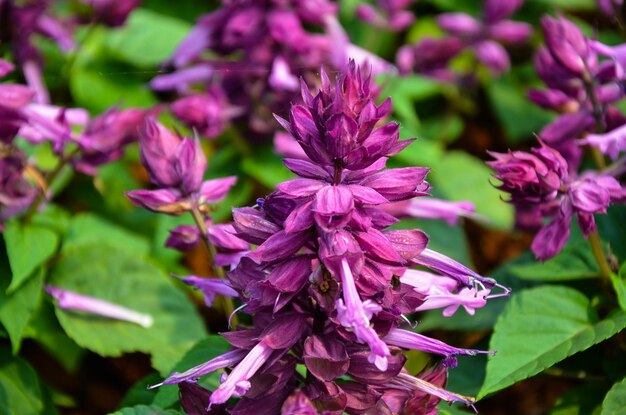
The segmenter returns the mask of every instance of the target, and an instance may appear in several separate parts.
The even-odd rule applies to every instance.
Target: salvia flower
[[[617,129],[626,123],[626,118],[613,105],[624,97],[623,81],[625,60],[624,45],[609,46],[587,38],[574,23],[560,15],[556,17],[546,16],[541,19],[546,46],[539,49],[535,57],[535,66],[540,78],[546,83],[548,90],[530,90],[528,96],[536,104],[562,114],[542,129],[539,134],[546,143],[560,152],[567,161],[571,171],[577,171],[582,157],[582,143],[598,147],[602,151],[613,156],[619,151],[619,144],[615,138],[619,133],[603,140],[598,136]],[[582,140],[588,133],[592,134],[589,140]]]
[[[46,288],[47,293],[57,300],[57,304],[61,309],[82,311],[114,319],[126,321],[137,324],[146,328],[150,328],[153,324],[153,319],[151,315],[139,312],[113,303],[89,296],[80,294],[51,285],[47,285]]]
[[[502,183],[497,187],[510,195],[509,201],[526,214],[534,215],[534,219],[524,219],[528,223],[534,223],[541,228],[535,237],[531,248],[539,259],[545,260],[559,253],[569,238],[571,217],[575,216],[585,236],[596,230],[593,214],[604,213],[611,204],[625,202],[626,192],[618,181],[611,175],[592,171],[578,175],[571,173],[567,163],[560,153],[541,142],[541,147],[532,149],[530,153],[519,151],[504,154],[498,153],[490,153],[496,160],[487,163],[498,172],[493,176]],[[552,221],[542,226],[542,220],[546,217],[551,217]]]
[[[298,159],[285,159],[285,165],[299,177],[278,185],[278,190],[257,201],[256,207],[233,209],[235,236],[258,247],[242,255],[237,265],[227,274],[228,281],[217,284],[235,291],[243,312],[253,314],[252,327],[240,328],[222,334],[233,347],[229,352],[182,374],[174,373],[161,384],[187,382],[218,368],[232,367],[208,398],[211,409],[223,404],[231,414],[320,413],[390,413],[410,413],[411,408],[425,408],[430,414],[440,399],[472,404],[474,400],[445,391],[444,365],[415,377],[404,370],[404,350],[419,349],[442,356],[447,366],[454,367],[456,355],[471,355],[483,352],[459,348],[401,329],[404,314],[412,313],[424,306],[447,309],[462,306],[472,310],[484,305],[497,281],[483,277],[445,256],[427,249],[428,237],[421,231],[387,229],[398,220],[382,208],[391,201],[405,201],[427,193],[426,168],[385,169],[386,158],[401,151],[409,142],[399,140],[397,124],[381,122],[390,109],[389,100],[377,106],[372,99],[369,77],[352,62],[347,73],[334,82],[322,71],[322,88],[314,95],[302,84],[303,105],[293,105],[288,120],[277,118],[304,151]],[[213,280],[191,280],[197,287],[209,286],[210,296],[218,291]],[[305,366],[309,375],[305,379],[295,371],[298,364]],[[433,272],[410,269],[413,265],[430,268]]]

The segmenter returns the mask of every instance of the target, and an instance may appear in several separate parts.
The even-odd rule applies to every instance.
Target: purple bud
[[[180,225],[171,230],[168,238],[165,243],[165,247],[176,249],[182,251],[188,251],[196,247],[200,240],[200,234],[196,225]]]
[[[123,26],[128,16],[141,2],[141,0],[81,0],[85,3],[93,7],[94,21],[104,24],[111,27]]]
[[[437,24],[444,30],[455,36],[468,37],[476,36],[482,29],[481,23],[473,17],[464,13],[445,13],[437,16]]]
[[[181,279],[184,283],[193,287],[203,293],[207,307],[211,307],[215,299],[216,295],[220,295],[233,298],[237,298],[239,293],[230,287],[226,281],[218,278],[209,278],[193,276],[181,277],[175,276]]]
[[[175,166],[176,166],[176,172],[180,178],[183,192],[187,194],[191,194],[197,192],[200,188],[207,165],[207,161],[200,143],[199,139],[184,138],[177,150]]]
[[[524,4],[524,0],[485,0],[484,8],[485,18],[486,23],[494,23],[510,16]]]
[[[591,54],[589,48],[587,39],[576,25],[561,16],[556,19],[549,16],[544,16],[541,20],[541,24],[543,28],[546,45],[553,57],[557,61],[566,69],[577,75],[581,75],[588,71],[587,65]]]
[[[318,415],[318,411],[304,393],[297,391],[286,399],[281,409],[281,415]]]
[[[474,49],[478,60],[482,62],[490,71],[497,75],[508,71],[510,67],[510,60],[507,51],[497,42],[490,40],[485,40],[474,45]]]
[[[158,186],[169,187],[176,187],[180,182],[180,177],[176,171],[177,164],[176,159],[181,139],[172,133],[159,123],[150,118],[148,118],[144,127],[139,133],[141,162],[148,171],[152,182]]]
[[[511,44],[516,44],[524,42],[533,34],[533,28],[530,24],[521,22],[510,21],[501,21],[490,26],[489,27],[489,31],[492,38],[500,42]]]

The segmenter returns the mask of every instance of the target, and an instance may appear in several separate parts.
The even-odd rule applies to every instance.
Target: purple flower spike
[[[96,298],[83,295],[54,286],[48,285],[45,288],[48,293],[57,300],[59,307],[65,310],[78,310],[118,320],[126,321],[134,323],[146,328],[150,328],[153,324],[153,318],[147,314],[138,312],[125,307],[102,300]]]
[[[626,124],[607,133],[601,134],[590,134],[578,142],[582,144],[588,144],[596,147],[604,154],[609,156],[614,160],[616,160],[621,152],[626,151]]]

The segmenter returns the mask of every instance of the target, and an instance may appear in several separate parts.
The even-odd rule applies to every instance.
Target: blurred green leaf
[[[490,184],[492,171],[484,162],[475,157],[460,151],[450,151],[434,166],[429,177],[436,189],[442,194],[445,199],[454,201],[467,200],[475,204],[477,213],[483,216],[490,222],[486,224],[498,228],[510,229],[513,223],[514,215],[512,206],[501,199],[502,193]]]
[[[144,328],[132,323],[105,318],[99,316],[56,308],[56,313],[61,325],[68,335],[80,345],[103,356],[118,356],[125,352],[139,351],[151,354],[154,367],[161,373],[168,372],[171,362],[181,358],[192,345],[207,334],[202,321],[188,298],[178,290],[163,272],[127,249],[115,247],[98,242],[68,248],[51,273],[50,284],[127,307],[152,316],[155,324],[150,328]]]
[[[599,234],[604,242],[609,244],[610,251],[616,255],[622,261],[626,260],[626,206],[622,205],[610,206],[606,215],[595,215]]]
[[[65,334],[56,317],[51,301],[42,301],[30,321],[24,332],[24,336],[35,340],[61,364],[67,371],[71,372],[75,371],[79,364],[82,357],[86,352]]]
[[[134,206],[124,194],[128,191],[142,188],[142,186],[132,174],[131,167],[124,159],[107,164],[99,168],[97,176],[94,181],[95,188],[98,190],[107,206],[113,210],[122,211],[127,211],[132,210]]]
[[[277,184],[295,177],[293,173],[288,170],[284,165],[280,157],[273,153],[272,147],[264,146],[254,150],[254,154],[243,159],[241,165],[241,169],[247,174],[268,188],[273,189]]]
[[[123,27],[112,31],[108,34],[106,44],[110,53],[121,60],[138,67],[153,67],[168,59],[177,46],[189,32],[192,26],[185,21],[145,9],[140,8],[133,11]]]
[[[617,297],[618,303],[622,309],[622,310],[626,310],[626,261],[620,269],[619,274],[611,274],[610,278]]]
[[[25,361],[18,357],[11,356],[11,352],[0,348],[0,413],[7,414],[32,415],[40,415],[44,409],[44,404],[39,380],[33,368]]]
[[[147,82],[154,74],[149,75],[143,72],[138,71],[131,66],[107,59],[105,47],[106,37],[106,30],[95,26],[87,35],[76,55],[76,59],[70,71],[69,84],[70,90],[78,106],[86,108],[94,113],[100,113],[114,105],[119,105],[123,107],[151,107],[157,103],[156,99],[148,87]]]
[[[510,267],[509,272],[519,278],[528,280],[551,281],[565,281],[570,280],[594,278],[599,275],[599,269],[596,263],[588,243],[585,241],[579,241],[567,247],[563,251],[553,258],[544,262],[532,262]]]
[[[515,142],[532,139],[533,133],[537,133],[554,118],[553,114],[539,107],[530,101],[526,96],[528,90],[531,85],[524,79],[518,79],[513,73],[492,81],[488,86],[487,90],[493,111],[504,129],[508,138]]]
[[[489,349],[498,351],[497,355],[489,357],[485,381],[478,395],[479,398],[511,385],[518,381],[532,376],[570,356],[586,349],[614,335],[626,327],[626,313],[622,311],[615,313],[600,321],[586,296],[574,289],[561,286],[544,286],[526,290],[512,297],[496,323]]]
[[[69,226],[70,220],[70,215],[66,210],[59,206],[51,203],[47,203],[42,211],[38,212],[32,219],[32,224],[48,228],[60,235],[65,235]]]
[[[106,243],[126,252],[128,254],[134,254],[141,257],[147,255],[150,250],[150,244],[147,238],[133,233],[122,227],[112,223],[95,214],[89,213],[82,213],[73,217],[70,224],[66,238],[63,243],[63,252],[68,251],[78,246],[89,245],[97,242]]]
[[[3,235],[6,245],[7,253],[12,275],[12,280],[6,291],[10,293],[19,287],[29,276],[55,253],[58,245],[59,239],[56,233],[49,229],[29,223],[23,224],[16,220],[7,223]]]
[[[34,312],[42,298],[43,286],[43,280],[45,273],[45,268],[38,269],[37,275],[31,278],[10,294],[5,293],[9,283],[9,278],[2,260],[0,260],[0,302],[0,321],[6,330],[11,341],[13,354],[16,354],[19,350],[25,329]]]
[[[605,398],[602,404],[602,410],[601,415],[618,415],[626,413],[626,378],[621,381],[617,383],[610,389]]]
[[[385,86],[379,96],[386,97],[388,96],[393,97],[393,110],[395,115],[399,117],[402,122],[407,124],[408,127],[415,130],[419,127],[420,121],[414,107],[414,102],[426,99],[441,93],[442,88],[442,84],[435,80],[418,75],[412,75],[408,76],[397,76],[385,78]]]
[[[602,383],[591,382],[587,382],[579,386],[572,388],[560,397],[548,415],[596,415],[599,411],[599,407],[606,392],[606,389]]]
[[[206,362],[228,351],[231,347],[224,338],[218,335],[211,335],[196,344],[170,371],[182,373],[198,365]],[[165,385],[160,387],[152,404],[162,407],[169,407],[178,401],[178,385]],[[199,382],[200,385],[211,390],[215,390],[220,384],[220,371],[217,371],[201,378]]]

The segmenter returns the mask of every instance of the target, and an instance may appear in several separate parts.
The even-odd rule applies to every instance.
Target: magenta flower
[[[427,193],[426,168],[385,169],[386,158],[402,150],[408,142],[399,141],[396,124],[380,122],[390,109],[389,100],[377,106],[373,101],[369,77],[351,62],[348,73],[333,82],[322,72],[322,89],[314,95],[302,84],[303,105],[293,105],[288,121],[278,118],[303,151],[298,158],[285,159],[285,165],[299,177],[277,185],[278,190],[257,201],[256,207],[234,209],[232,229],[238,238],[257,247],[243,254],[227,276],[227,282],[202,279],[189,281],[208,290],[210,296],[227,287],[227,295],[235,294],[242,301],[241,312],[254,315],[252,326],[222,334],[234,348],[228,353],[181,375],[173,373],[164,383],[180,383],[225,366],[228,356],[238,360],[227,366],[233,369],[222,377],[222,383],[213,393],[197,391],[213,405],[223,405],[232,413],[316,413],[323,408],[334,413],[372,413],[392,407],[398,414],[420,406],[432,409],[440,399],[473,404],[473,400],[443,390],[445,369],[424,373],[424,379],[413,377],[403,369],[406,359],[402,352],[411,349],[425,350],[443,356],[446,365],[453,366],[457,354],[472,355],[480,351],[455,348],[401,329],[403,315],[424,309],[443,308],[448,315],[463,305],[469,312],[485,304],[496,281],[481,276],[449,258],[427,249],[428,237],[421,231],[387,229],[398,220],[382,208],[390,201],[402,202]],[[295,371],[298,364],[303,365],[311,376],[303,378]],[[432,269],[435,273],[408,269],[413,265]],[[229,404],[232,397],[242,398]]]

